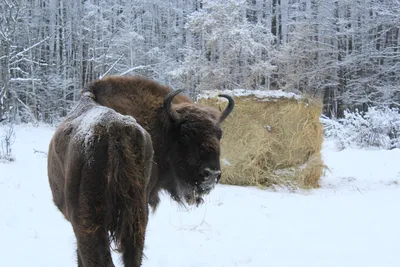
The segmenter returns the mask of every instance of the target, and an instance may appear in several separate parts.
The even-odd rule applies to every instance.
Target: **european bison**
[[[50,143],[48,157],[48,175],[54,203],[72,225],[77,241],[77,251],[78,265],[86,267],[113,266],[110,251],[110,242],[113,241],[123,256],[124,266],[141,267],[148,216],[148,203],[154,212],[159,202],[159,191],[166,190],[174,200],[182,204],[201,204],[203,196],[211,191],[220,178],[221,174],[219,159],[220,155],[221,124],[234,108],[234,99],[226,95],[219,95],[228,99],[228,106],[222,113],[213,108],[197,105],[179,91],[142,77],[117,77],[111,76],[92,82],[82,90],[82,96],[78,104],[57,129]]]

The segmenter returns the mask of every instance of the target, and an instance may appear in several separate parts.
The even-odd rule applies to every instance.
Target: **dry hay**
[[[319,121],[322,109],[321,103],[310,98],[300,97],[293,94],[277,94],[273,90],[271,95],[266,92],[261,95],[245,95],[241,92],[234,90],[227,93],[234,96],[236,104],[234,111],[223,124],[224,135],[221,144],[221,161],[223,173],[222,183],[235,185],[284,186],[292,189],[297,188],[305,189],[318,187],[320,178],[325,167],[321,157],[321,150],[323,139],[323,128]],[[216,97],[217,92],[207,92],[199,97],[198,103],[215,106],[222,110],[226,104],[226,100]]]

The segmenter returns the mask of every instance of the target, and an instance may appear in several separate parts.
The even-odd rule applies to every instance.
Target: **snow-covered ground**
[[[323,157],[330,170],[323,179],[321,188],[307,192],[291,193],[283,190],[276,192],[269,190],[220,185],[210,195],[202,207],[184,210],[165,196],[157,213],[150,216],[146,242],[146,258],[143,267],[202,267],[259,266],[284,267],[391,267],[400,266],[400,150],[352,150],[336,151],[331,142],[325,142]],[[0,258],[1,266],[60,267],[75,266],[75,239],[70,225],[53,205],[47,179],[46,155],[37,151],[47,152],[48,143],[55,129],[46,126],[38,127],[18,126],[14,153],[17,161],[10,163],[0,163]],[[118,254],[114,254],[114,262],[119,266]]]

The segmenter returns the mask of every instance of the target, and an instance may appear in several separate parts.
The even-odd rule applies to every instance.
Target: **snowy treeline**
[[[326,115],[343,117],[345,109],[365,111],[368,106],[397,106],[400,101],[399,87],[400,71],[400,0],[172,0],[168,1],[158,0],[0,0],[0,121],[6,117],[19,121],[40,121],[51,122],[64,115],[79,96],[79,90],[89,81],[110,74],[141,74],[168,84],[177,89],[184,88],[193,94],[205,89],[278,89],[306,92],[324,99]]]
[[[342,149],[352,147],[356,147],[360,148],[367,147],[374,147],[388,149],[400,148],[400,114],[398,108],[383,108],[371,107],[367,112],[361,112],[357,110],[353,112],[345,111],[343,118],[335,119],[330,119],[322,116],[321,121],[324,126],[326,137],[335,141],[337,148]]]

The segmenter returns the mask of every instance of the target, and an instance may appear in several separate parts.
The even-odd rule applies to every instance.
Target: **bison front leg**
[[[134,219],[134,224],[128,228],[130,229],[125,229],[124,236],[121,243],[122,247],[124,267],[141,267],[142,263],[145,240],[145,235],[148,219],[148,209],[146,203],[143,203],[143,208],[141,208],[137,218]]]

